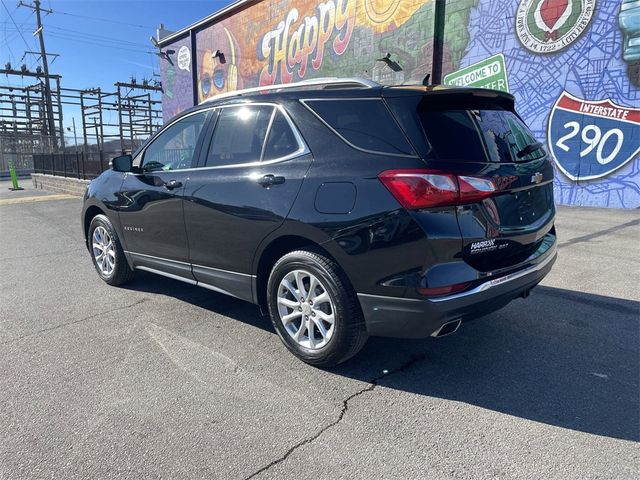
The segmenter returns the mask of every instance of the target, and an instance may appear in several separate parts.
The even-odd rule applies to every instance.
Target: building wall
[[[468,43],[451,54],[456,58],[461,53],[458,68],[474,64],[488,57],[501,53],[505,58],[509,87],[516,100],[516,107],[538,139],[544,143],[554,158],[556,167],[555,198],[561,204],[632,208],[640,207],[640,95],[638,71],[639,47],[636,62],[631,60],[631,48],[624,49],[621,24],[628,20],[620,16],[621,0],[578,0],[571,1],[509,0],[473,1],[456,0],[452,3],[465,10],[472,2],[468,21],[449,21],[444,44],[463,44],[461,40],[468,31]],[[547,14],[537,7],[545,3],[567,6],[564,11],[551,11]],[[640,28],[640,9],[637,10],[636,28]],[[566,21],[561,15],[571,9]]]
[[[193,79],[191,71],[192,67],[191,50],[191,41],[189,35],[161,49],[166,53],[166,57],[161,57],[160,64],[160,71],[163,90],[162,99],[163,119],[166,121],[187,108],[193,105]],[[179,63],[178,59],[180,52],[182,55]],[[186,58],[185,55],[188,55],[189,61],[185,62]]]
[[[516,107],[541,142],[545,143],[556,163],[556,200],[563,204],[640,208],[640,96],[637,61],[631,48],[624,48],[622,26],[634,23],[620,13],[620,0],[447,0],[446,5],[442,70],[447,81],[508,89],[516,98]],[[164,49],[175,51],[162,65],[165,119],[194,103],[190,69],[197,68],[196,94],[199,101],[229,90],[325,76],[361,76],[385,83],[422,80],[432,70],[431,59],[435,31],[434,0],[264,0],[195,33],[196,52],[191,56],[189,37]],[[403,68],[395,73],[376,59],[388,54]],[[503,70],[498,79],[485,77],[485,64]],[[212,55],[218,49],[224,54],[225,63]]]
[[[400,82],[409,79],[423,79],[425,72],[431,72],[431,45],[433,34],[433,2],[421,0],[330,0],[323,2],[316,0],[263,1],[196,34],[198,73],[198,97],[200,101],[231,89],[284,83],[321,76],[363,76],[374,79]],[[402,71],[395,74],[374,61],[389,52],[403,67]],[[216,50],[224,51],[226,63],[221,65],[211,54]]]

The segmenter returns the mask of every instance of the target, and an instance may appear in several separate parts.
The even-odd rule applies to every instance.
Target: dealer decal
[[[496,238],[491,238],[484,240],[478,241],[471,243],[470,247],[470,251],[471,255],[475,255],[475,254],[492,252],[497,250],[501,250],[508,247],[508,243],[498,243]]]
[[[564,91],[557,100],[550,114],[547,134],[550,151],[559,169],[572,180],[589,180],[606,176],[628,163],[640,153],[640,109],[618,105],[609,99],[598,101],[583,100]]]

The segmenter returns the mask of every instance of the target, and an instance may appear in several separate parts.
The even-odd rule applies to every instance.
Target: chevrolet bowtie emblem
[[[537,184],[538,184],[542,181],[543,177],[543,174],[539,172],[536,172],[535,174],[531,176],[531,182]]]

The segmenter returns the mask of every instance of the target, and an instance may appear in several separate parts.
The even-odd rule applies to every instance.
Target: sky
[[[68,88],[100,88],[113,92],[115,81],[128,82],[133,75],[139,82],[144,78],[153,79],[153,74],[159,74],[158,61],[149,37],[156,34],[157,27],[161,22],[170,31],[178,30],[226,6],[233,0],[108,0],[41,0],[41,8],[51,9],[54,13],[44,15],[42,21],[47,52],[60,54],[55,59],[49,56],[49,73],[62,75],[61,86]],[[8,61],[18,70],[23,63],[32,71],[39,63],[38,58],[32,54],[23,57],[25,50],[40,51],[39,44],[33,33],[36,29],[36,18],[32,9],[17,6],[19,0],[0,0],[0,64],[3,68]],[[1,84],[30,85],[31,79],[14,79],[10,82],[6,76],[0,79]],[[68,120],[73,116],[78,123],[80,119],[78,112],[73,111],[65,114]],[[25,4],[32,0],[23,0]]]
[[[41,7],[53,10],[53,14],[43,16],[46,52],[57,53],[61,56],[50,60],[50,72],[62,75],[63,86],[74,88],[90,88],[99,87],[112,89],[114,81],[128,81],[131,76],[150,78],[154,72],[158,73],[158,57],[153,54],[153,47],[149,40],[161,22],[167,30],[175,31],[208,15],[230,3],[230,0],[151,0],[41,0]],[[0,64],[4,65],[9,60],[16,69],[24,62],[31,69],[35,69],[38,59],[31,54],[21,60],[25,50],[39,51],[38,39],[32,35],[36,28],[35,15],[31,9],[17,6],[17,0],[0,0]],[[23,0],[25,4],[31,0]]]

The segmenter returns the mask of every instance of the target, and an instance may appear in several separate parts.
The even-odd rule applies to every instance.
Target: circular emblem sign
[[[589,25],[595,9],[595,0],[521,0],[516,13],[516,30],[518,38],[525,48],[536,53],[552,53],[562,50],[579,38]]]

